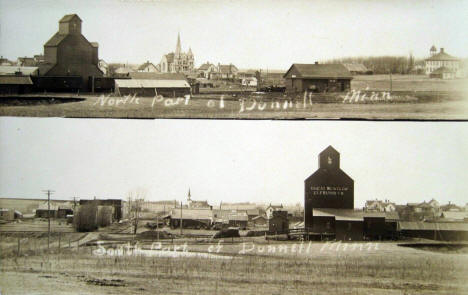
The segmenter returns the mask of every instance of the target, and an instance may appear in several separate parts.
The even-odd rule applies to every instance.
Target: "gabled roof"
[[[232,71],[238,71],[237,67],[233,65],[219,65],[219,72],[225,74],[229,74],[234,72]]]
[[[44,46],[47,47],[57,46],[59,44],[67,37],[70,35],[61,34],[60,35],[58,31],[57,33],[50,38],[45,44]]]
[[[209,63],[205,63],[201,65],[198,70],[208,70],[211,66],[215,66],[213,64]]]
[[[70,21],[74,18],[76,17],[77,18],[82,22],[81,18],[76,14],[70,14],[66,15],[60,19],[59,23],[69,22]]]
[[[156,68],[154,64],[148,61],[138,67],[138,70],[142,70],[149,66],[151,66],[151,65]]]
[[[283,77],[286,77],[290,71],[294,69],[297,73],[296,78],[332,78],[336,79],[341,78],[348,78],[352,79],[352,75],[346,68],[343,64],[293,64],[290,68],[284,75]]]
[[[339,152],[330,145],[328,147],[321,152],[320,152],[319,156],[320,155],[328,153],[332,153],[340,155],[339,154]]]
[[[426,59],[426,61],[459,61],[459,59],[448,54],[444,52],[440,52]]]

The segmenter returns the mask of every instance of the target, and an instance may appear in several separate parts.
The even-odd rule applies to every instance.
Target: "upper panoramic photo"
[[[123,118],[215,118],[256,119],[359,119],[384,120],[468,120],[468,17],[468,1],[370,1],[366,0],[344,1],[228,1],[196,0],[34,1],[30,0],[12,1],[0,0],[0,116]]]

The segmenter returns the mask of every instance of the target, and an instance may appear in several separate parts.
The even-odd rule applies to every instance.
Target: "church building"
[[[183,52],[182,51],[181,47],[180,34],[178,34],[177,43],[175,51],[170,53],[163,56],[160,63],[160,71],[163,73],[188,73],[194,71],[194,56],[190,47],[187,53]]]

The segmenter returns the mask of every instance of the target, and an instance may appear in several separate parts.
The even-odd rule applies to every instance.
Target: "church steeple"
[[[176,56],[180,56],[181,52],[181,48],[180,33],[178,33],[177,43],[175,53]]]
[[[189,201],[191,201],[191,196],[190,187],[189,189],[187,199]]]

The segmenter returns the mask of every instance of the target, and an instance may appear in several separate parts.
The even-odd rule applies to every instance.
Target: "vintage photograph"
[[[452,294],[466,294],[468,269],[468,181],[466,170],[468,163],[468,124],[463,122],[251,121],[247,120],[147,120],[30,118],[0,118],[0,294]]]
[[[132,118],[185,118],[306,119],[363,119],[468,120],[468,42],[466,36],[468,2],[459,0],[429,1],[380,0],[284,1],[179,0],[34,1],[30,0],[12,1],[0,0],[0,116]]]

